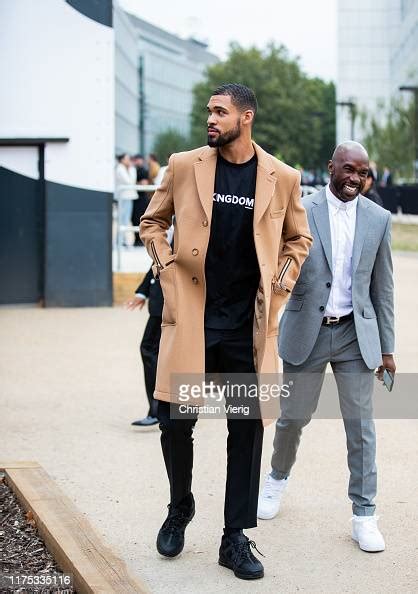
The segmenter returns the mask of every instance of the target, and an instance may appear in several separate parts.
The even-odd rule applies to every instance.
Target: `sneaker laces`
[[[251,548],[255,549],[262,557],[265,557],[258,549],[255,542],[246,538],[246,540],[235,544],[235,548],[236,552],[234,562],[237,565],[243,558],[247,558],[252,560],[253,554]]]
[[[182,528],[184,524],[188,517],[187,513],[181,509],[174,508],[172,511],[170,508],[170,504],[167,506],[169,510],[169,515],[164,523],[163,530],[167,532],[174,532]]]

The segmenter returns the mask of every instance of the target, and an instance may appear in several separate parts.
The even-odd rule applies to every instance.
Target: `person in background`
[[[120,189],[120,187],[128,185],[132,186],[136,185],[136,169],[132,164],[129,154],[125,153],[117,157],[118,163],[115,172],[115,189],[118,200],[118,207],[120,210],[120,216],[119,220],[121,225],[126,227],[131,225],[131,221],[133,206],[133,201],[137,198],[137,193],[135,189]],[[124,240],[123,242],[126,246],[126,233],[123,233]]]
[[[383,206],[383,202],[376,188],[375,179],[374,174],[371,168],[369,168],[367,179],[363,191],[363,195],[365,196],[380,206]]]
[[[392,186],[392,174],[389,168],[390,167],[385,166],[382,175],[379,186],[384,187],[388,187]]]
[[[148,156],[148,160],[149,174],[150,183],[154,184],[155,182],[154,181],[158,174],[160,169],[160,163],[159,163],[156,155],[152,153],[151,152]]]
[[[145,386],[149,405],[149,409],[146,417],[133,422],[132,425],[138,427],[149,427],[158,424],[157,413],[157,407],[158,403],[154,398],[157,364],[161,331],[163,300],[163,296],[159,280],[154,278],[151,267],[141,284],[136,289],[134,298],[127,301],[125,305],[129,310],[142,309],[148,297],[149,317],[144,332],[140,347],[141,356],[143,365]]]
[[[146,192],[138,191],[138,198],[135,200],[133,205],[132,222],[135,227],[139,227],[140,218],[144,214],[149,202],[149,196]],[[143,155],[137,154],[132,157],[132,163],[136,170],[136,181],[138,185],[149,185],[148,170]],[[135,231],[135,237],[134,246],[143,246],[142,242],[140,239],[138,231]]]
[[[376,162],[372,160],[369,164],[369,168],[371,171],[373,175],[375,185],[377,182],[378,184],[379,177],[378,170]]]

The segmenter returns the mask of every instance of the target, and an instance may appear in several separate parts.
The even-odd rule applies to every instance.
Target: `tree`
[[[154,144],[153,151],[161,162],[166,162],[172,153],[184,151],[190,149],[190,140],[181,134],[177,130],[169,129],[157,135]]]
[[[254,47],[246,49],[235,43],[230,46],[229,56],[226,61],[215,64],[208,69],[205,80],[195,86],[191,123],[191,139],[194,146],[206,144],[206,107],[208,99],[216,86],[227,81],[240,82],[254,89],[258,98],[259,108],[255,122],[253,137],[266,150],[275,155],[279,155],[287,162],[292,165],[299,163],[305,168],[323,167],[332,153],[335,142],[335,88],[333,83],[327,83],[317,78],[310,78],[302,72],[297,59],[292,59],[283,45],[270,44],[264,51]]]
[[[369,153],[371,159],[375,160],[381,168],[388,166],[397,177],[401,177],[405,179],[413,179],[414,175],[414,103],[413,101],[406,105],[399,99],[392,101],[387,114],[386,123],[383,125],[378,124],[374,117],[365,115],[363,119],[369,131],[364,139],[364,143]]]

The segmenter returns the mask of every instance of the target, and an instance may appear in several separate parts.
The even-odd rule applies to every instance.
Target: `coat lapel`
[[[217,159],[216,160],[217,150],[206,146],[199,155],[199,159],[194,165],[195,177],[200,201],[205,212],[207,218],[210,222],[212,214],[213,198],[215,180],[216,165]]]
[[[352,274],[354,274],[359,263],[364,242],[367,235],[369,224],[369,220],[368,205],[369,207],[368,199],[361,196],[359,196],[358,201],[356,217],[356,225],[353,245],[352,262]]]
[[[274,171],[273,163],[268,153],[267,153],[255,143],[253,143],[258,163],[257,172],[255,202],[254,219],[254,224],[259,222],[267,208],[272,198],[275,188],[278,179],[273,175]]]
[[[330,269],[332,272],[332,247],[328,208],[325,189],[318,192],[318,196],[315,200],[315,205],[312,209],[312,213],[325,254]]]

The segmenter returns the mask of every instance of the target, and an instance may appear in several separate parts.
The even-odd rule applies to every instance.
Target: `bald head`
[[[343,202],[354,200],[363,190],[367,177],[369,166],[369,160],[367,150],[360,144],[353,141],[346,141],[337,146],[328,165],[328,169],[330,176],[330,188],[333,194]]]
[[[353,141],[346,141],[339,144],[335,149],[332,156],[332,162],[337,158],[345,157],[347,154],[360,155],[364,157],[368,161],[369,159],[368,154],[364,146],[357,142]]]

